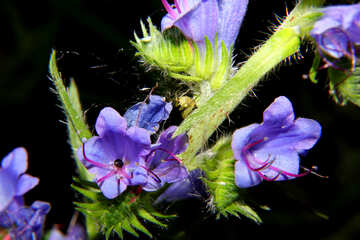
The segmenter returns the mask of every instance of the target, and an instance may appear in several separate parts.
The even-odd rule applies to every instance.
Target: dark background
[[[78,85],[84,109],[90,126],[94,124],[98,112],[105,106],[111,106],[122,113],[131,105],[144,99],[147,93],[138,90],[144,87],[152,87],[157,81],[161,84],[162,75],[156,71],[147,72],[134,56],[135,50],[128,42],[133,39],[134,31],[140,32],[139,21],[151,16],[153,23],[159,26],[161,18],[165,13],[160,0],[126,1],[117,0],[91,1],[72,0],[52,1],[22,1],[2,0],[0,4],[0,23],[2,34],[0,41],[0,88],[1,140],[0,157],[4,156],[17,146],[25,146],[29,153],[29,173],[40,178],[40,184],[25,196],[28,204],[35,200],[49,201],[53,206],[47,218],[46,229],[57,223],[66,226],[74,211],[72,202],[76,197],[70,186],[75,168],[67,142],[66,127],[63,122],[64,118],[55,95],[50,91],[52,84],[48,78],[48,61],[51,48],[57,49],[59,68],[67,82],[72,76]],[[313,55],[311,45],[305,45],[301,51],[303,59],[291,60],[291,65],[283,64],[266,77],[255,90],[256,96],[248,97],[231,116],[232,123],[223,125],[220,131],[230,134],[234,129],[262,120],[262,112],[277,96],[284,95],[292,101],[297,116],[315,119],[323,126],[322,136],[317,145],[301,160],[304,166],[318,165],[320,174],[329,176],[329,180],[311,176],[287,182],[262,184],[248,192],[259,202],[268,205],[273,211],[257,210],[265,223],[257,225],[244,218],[240,219],[233,217],[217,219],[206,209],[206,204],[198,201],[187,201],[170,206],[168,211],[179,211],[179,217],[170,223],[169,231],[155,228],[151,229],[156,239],[169,239],[179,232],[183,232],[183,239],[240,239],[246,236],[253,238],[302,239],[358,239],[360,235],[360,164],[359,131],[360,109],[351,104],[344,107],[335,104],[328,94],[325,74],[320,74],[322,84],[316,85],[304,79],[311,65]],[[263,42],[270,32],[271,24],[277,22],[275,15],[285,16],[287,6],[291,11],[295,1],[270,0],[251,0],[235,48],[237,62],[244,61],[257,45]],[[170,123],[179,124],[181,119],[175,109]],[[129,234],[124,239],[132,239]],[[328,215],[328,220],[321,215]]]

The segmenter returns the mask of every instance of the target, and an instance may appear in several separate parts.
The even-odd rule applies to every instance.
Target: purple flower
[[[99,186],[105,197],[111,199],[116,197],[126,190],[127,186],[139,185],[145,187],[148,183],[149,179],[156,179],[155,181],[161,182],[159,186],[163,185],[162,181],[171,181],[168,179],[177,178],[174,174],[175,171],[182,168],[177,161],[168,158],[167,154],[174,156],[184,148],[184,136],[180,136],[173,139],[166,139],[163,141],[161,137],[157,145],[158,149],[154,150],[155,148],[151,146],[150,135],[146,129],[135,126],[128,128],[128,124],[125,118],[121,117],[114,109],[107,107],[102,110],[97,119],[95,127],[99,136],[93,137],[83,144],[83,147],[78,150],[78,157],[95,177],[96,182]],[[172,162],[166,167],[170,171],[165,173],[160,171],[163,175],[159,176],[150,169],[150,165],[155,161]],[[170,132],[172,137],[173,131],[169,130],[160,136],[164,136]],[[165,156],[165,158],[157,157],[158,152],[165,152],[160,156]],[[163,166],[161,163],[156,166]],[[177,173],[182,174],[182,170]]]
[[[360,44],[360,4],[355,4],[353,5],[344,5],[327,7],[322,10],[323,14],[321,18],[316,22],[310,34],[315,40],[321,52],[322,52],[334,58],[338,59],[342,57],[346,57],[354,61],[355,66],[355,45]]]
[[[229,49],[234,43],[239,32],[240,27],[247,8],[248,0],[174,0],[174,6],[170,5],[167,0],[161,0],[168,13],[162,20],[161,25],[162,32],[163,31],[174,26],[180,29],[185,36],[196,43],[200,49],[204,49],[205,35],[214,45],[215,36],[217,35],[219,42],[224,41],[226,48]]]
[[[168,119],[169,115],[172,110],[172,104],[165,102],[165,98],[157,95],[150,95],[148,104],[144,103],[146,101],[138,103],[131,107],[125,112],[124,117],[127,121],[129,127],[135,126],[146,129],[151,133],[155,133],[159,127],[159,123],[164,120]]]
[[[15,149],[11,152],[3,159],[1,163],[0,174],[0,212],[4,211],[9,205],[16,197],[20,197],[33,188],[38,184],[39,180],[38,178],[25,174],[28,165],[27,160],[27,151],[23,148],[20,147]]]
[[[45,220],[46,214],[50,211],[50,206],[48,203],[40,201],[36,201],[29,207],[24,206],[22,202],[13,201],[7,209],[7,210],[0,215],[0,221],[8,225],[3,227],[9,228],[10,235],[11,239],[23,240],[34,239],[41,239],[43,225]]]
[[[241,188],[247,188],[259,184],[264,180],[269,181],[278,181],[287,180],[306,175],[309,171],[299,174],[299,154],[313,147],[321,135],[321,127],[319,123],[311,119],[301,118],[295,119],[291,103],[286,97],[280,96],[264,111],[262,124],[252,124],[235,131],[232,140],[232,148],[235,160],[235,181],[237,186]]]
[[[143,188],[144,190],[149,191],[154,191],[160,188],[166,183],[171,183],[180,181],[186,178],[188,175],[186,168],[183,165],[181,161],[175,155],[179,154],[186,150],[188,143],[188,138],[186,134],[182,134],[175,137],[172,137],[178,127],[172,126],[161,133],[159,138],[156,144],[152,145],[152,149],[146,160],[146,166],[151,172],[148,178],[147,184]]]
[[[89,172],[95,175],[96,182],[105,196],[111,199],[116,197],[126,190],[128,185],[145,185],[148,173],[145,167],[145,157],[150,151],[150,136],[147,130],[135,126],[128,128],[126,119],[120,116],[120,114],[110,107],[106,107],[100,113],[97,119],[95,127],[99,136],[93,137],[83,144],[83,147],[78,150],[78,157],[89,170]]]
[[[55,228],[51,230],[48,240],[86,240],[86,234],[83,227],[78,224],[73,225],[75,226],[71,226],[68,230],[66,235],[65,235],[59,230]]]

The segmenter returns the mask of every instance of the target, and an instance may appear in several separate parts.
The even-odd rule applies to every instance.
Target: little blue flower
[[[321,134],[321,127],[319,123],[314,120],[303,118],[295,118],[291,102],[286,97],[282,96],[277,98],[264,112],[263,117],[263,123],[259,124],[252,124],[235,131],[232,140],[232,148],[235,160],[235,181],[237,186],[241,188],[245,188],[257,185],[264,180],[269,181],[278,181],[287,180],[306,175],[309,171],[299,174],[299,154],[312,148],[319,138]]]
[[[105,107],[100,113],[96,122],[95,129],[99,136],[91,137],[78,151],[78,157],[95,177],[96,183],[99,185],[100,189],[107,198],[111,199],[116,197],[126,190],[128,185],[145,185],[148,173],[145,167],[145,158],[150,151],[151,147],[150,135],[146,129],[140,128],[135,126],[128,128],[128,123],[120,114],[110,107]]]
[[[325,7],[322,11],[323,15],[315,24],[310,34],[315,40],[321,52],[322,52],[334,58],[338,59],[342,57],[346,57],[355,62],[356,58],[355,53],[355,45],[360,45],[360,4],[355,4],[351,5],[345,5]]]
[[[175,26],[189,39],[195,42],[200,49],[204,49],[205,35],[213,45],[216,34],[220,44],[223,40],[227,49],[229,49],[234,43],[237,37],[244,16],[247,8],[248,0],[174,0],[174,6],[170,5],[167,0],[161,0],[167,12],[166,16],[162,18],[161,27],[162,31]]]
[[[0,213],[6,209],[9,205],[16,197],[20,197],[33,188],[38,184],[39,180],[38,178],[25,174],[28,166],[27,157],[27,151],[23,148],[20,147],[15,149],[11,152],[3,159],[1,163],[0,174]]]
[[[102,109],[96,121],[95,129],[99,136],[91,137],[78,151],[78,157],[95,177],[96,182],[105,196],[110,199],[115,198],[127,189],[127,186],[139,185],[143,187],[147,186],[149,181],[157,181],[156,186],[162,186],[164,182],[172,181],[175,179],[182,179],[184,170],[182,165],[172,159],[168,159],[167,154],[173,156],[183,151],[185,143],[183,135],[177,137],[172,140],[171,139],[161,140],[169,133],[174,133],[173,127],[161,135],[159,143],[155,144],[158,148],[152,146],[148,129],[143,128],[130,124],[129,128],[127,119],[123,118],[120,114],[110,107]],[[154,164],[157,160],[169,164],[162,168],[169,172],[158,171],[159,166],[163,166],[162,163]],[[157,115],[158,111],[146,110],[147,114],[152,113]],[[158,157],[159,152],[165,153],[164,157]],[[178,171],[179,176],[174,175],[174,171]],[[150,187],[144,189],[149,191]],[[153,165],[155,169],[151,169]],[[131,116],[130,119],[135,119]]]

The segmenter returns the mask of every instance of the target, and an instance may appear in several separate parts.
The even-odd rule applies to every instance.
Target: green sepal
[[[353,103],[358,106],[360,106],[360,66],[357,66],[353,72],[331,68],[328,69],[329,85],[329,93],[332,95],[335,102],[342,105],[346,105],[348,101]]]
[[[314,57],[312,65],[308,75],[310,80],[312,80],[310,81],[316,84],[319,81],[316,79],[318,70],[320,66],[321,61],[321,57],[319,53],[317,52],[316,52]]]
[[[247,217],[257,223],[261,223],[262,221],[258,215],[250,206],[245,203],[244,198],[246,195],[246,190],[238,188],[235,183],[234,167],[235,161],[231,147],[231,137],[224,137],[217,142],[208,152],[207,156],[209,157],[202,160],[205,165],[204,169],[209,180],[203,180],[206,182],[212,197],[211,203],[214,205],[210,208],[216,209],[217,217],[232,215],[238,217],[241,215]]]
[[[221,58],[220,62],[217,67],[216,71],[212,77],[210,81],[211,87],[214,90],[221,88],[223,84],[227,81],[230,75],[230,72],[232,65],[231,59],[232,47],[230,47],[229,51],[226,47],[224,42],[222,42],[221,48],[222,46]]]
[[[139,38],[135,32],[134,34],[135,42],[131,40],[131,43],[137,50],[136,56],[141,56],[145,63],[146,64],[153,67],[157,67],[167,72],[173,72],[177,73],[186,71],[193,65],[193,55],[191,47],[188,41],[183,36],[180,31],[175,28],[168,29],[163,33],[157,30],[155,26],[152,23],[150,18],[146,19],[148,23],[149,33],[142,21],[141,24],[143,38]]]
[[[100,226],[100,231],[104,234],[107,240],[114,233],[118,235],[122,240],[124,236],[123,232],[125,231],[137,237],[140,237],[140,232],[152,238],[152,234],[150,232],[144,225],[144,221],[147,221],[162,228],[166,228],[167,224],[158,219],[168,219],[176,217],[176,215],[166,215],[159,212],[153,207],[153,193],[145,193],[137,194],[133,192],[131,188],[126,191],[116,198],[114,199],[106,199],[93,182],[88,182],[74,178],[75,182],[72,186],[76,191],[82,194],[86,198],[87,202],[77,202],[73,203],[77,206],[77,210],[85,214],[88,220],[93,222],[94,225]]]

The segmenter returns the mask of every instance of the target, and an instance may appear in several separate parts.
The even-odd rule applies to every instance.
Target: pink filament
[[[267,181],[274,181],[280,177],[280,175],[285,175],[291,177],[301,177],[306,175],[312,172],[313,171],[309,170],[305,172],[300,174],[296,174],[285,171],[271,165],[275,162],[275,159],[274,159],[270,161],[270,157],[264,162],[260,161],[254,157],[255,161],[262,164],[264,164],[257,168],[255,168],[251,166],[248,158],[247,157],[248,153],[247,151],[254,146],[264,141],[265,141],[265,139],[261,139],[259,140],[254,142],[247,145],[242,149],[242,153],[246,164],[249,169],[255,172],[262,178]],[[270,178],[266,176],[262,173],[260,171],[268,168],[278,173],[274,178]]]
[[[155,177],[154,180],[159,183],[161,182],[161,179],[152,171],[144,166],[140,166],[143,168],[149,173],[153,175]]]
[[[181,14],[181,10],[177,0],[174,0],[175,5],[177,10],[179,14]]]
[[[103,168],[108,168],[108,166],[104,164],[94,161],[88,158],[87,157],[85,153],[85,144],[84,142],[82,150],[84,159],[85,160],[90,163],[98,167]]]
[[[111,177],[117,173],[114,171],[112,171],[110,172],[104,176],[100,178],[96,181],[99,185],[100,184],[105,180],[110,177]]]
[[[178,15],[169,4],[167,1],[168,0],[161,0],[166,10],[170,15],[173,19],[176,19],[177,15]]]
[[[165,152],[171,156],[172,157],[174,158],[172,159],[167,159],[163,160],[166,161],[175,160],[181,164],[182,164],[182,161],[172,153],[165,149],[161,148],[155,148],[157,149],[153,149],[148,156],[146,160],[147,162],[148,160],[148,158],[150,155],[158,150]]]

